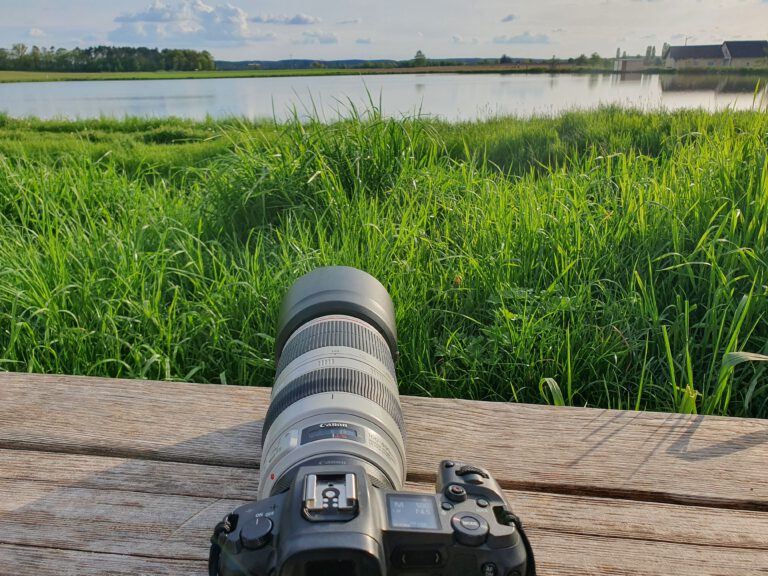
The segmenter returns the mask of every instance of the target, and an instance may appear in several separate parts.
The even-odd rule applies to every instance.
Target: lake
[[[0,110],[14,117],[35,116],[41,118],[89,118],[105,116],[179,117],[197,119],[235,116],[252,119],[273,118],[284,119],[295,110],[301,117],[317,116],[324,120],[332,120],[348,113],[350,106],[366,110],[372,100],[388,116],[398,117],[419,114],[455,121],[481,119],[502,115],[530,116],[536,114],[554,114],[568,109],[593,107],[610,104],[645,109],[702,108],[715,111],[726,108],[748,109],[761,102],[768,103],[764,79],[756,99],[755,90],[759,78],[743,76],[655,75],[485,74],[398,74],[394,75],[370,75],[130,81],[82,81],[39,83],[0,84]]]

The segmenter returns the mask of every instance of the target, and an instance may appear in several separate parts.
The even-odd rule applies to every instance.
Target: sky
[[[207,50],[220,60],[268,60],[292,58],[328,59],[410,59],[420,49],[430,58],[509,56],[531,58],[570,57],[597,52],[604,56],[614,56],[618,47],[629,54],[644,53],[647,46],[654,45],[659,53],[663,44],[701,44],[743,39],[768,39],[768,0],[285,0],[42,0],[1,0],[3,17],[0,21],[0,47],[10,47],[13,43],[70,48],[102,44]]]

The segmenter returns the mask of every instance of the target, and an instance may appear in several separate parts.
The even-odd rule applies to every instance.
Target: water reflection
[[[173,116],[198,119],[234,116],[256,119],[272,118],[283,120],[295,114],[302,118],[314,117],[328,122],[347,115],[350,109],[368,110],[373,102],[386,116],[399,117],[418,114],[450,120],[473,120],[502,115],[529,116],[537,114],[556,114],[569,109],[613,105],[645,109],[667,108],[748,109],[768,102],[765,80],[751,76],[658,75],[638,74],[607,75],[527,74],[404,74],[390,75],[136,81],[112,81],[0,84],[0,110],[17,117],[23,116],[84,118],[133,115],[149,117]],[[754,98],[757,82],[761,82],[758,98]]]
[[[650,78],[650,76],[639,72],[625,72],[627,73],[614,74],[612,77],[614,82],[621,83],[631,83],[639,84],[645,80]]]
[[[746,93],[764,92],[766,87],[766,79],[755,76],[735,76],[697,75],[687,74],[685,75],[661,75],[660,80],[661,89],[665,92],[678,91],[688,92],[697,91],[713,91],[717,93],[731,93],[735,94]]]

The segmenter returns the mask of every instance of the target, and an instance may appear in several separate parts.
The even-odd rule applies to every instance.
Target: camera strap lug
[[[208,572],[210,576],[218,576],[219,570],[218,570],[220,555],[222,550],[220,541],[222,535],[228,534],[234,530],[237,524],[238,518],[238,514],[230,513],[225,516],[223,520],[218,523],[215,527],[211,539],[211,547],[209,553]]]
[[[514,525],[520,535],[526,551],[527,558],[526,569],[527,573],[526,576],[536,576],[536,572],[534,554],[529,540],[523,526],[522,520],[510,510],[504,509],[502,515],[503,522],[507,525]]]

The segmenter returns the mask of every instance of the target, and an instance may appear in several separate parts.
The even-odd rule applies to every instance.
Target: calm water
[[[14,116],[85,118],[108,116],[180,117],[200,119],[207,117],[285,118],[295,109],[302,118],[315,113],[327,121],[336,118],[353,104],[365,110],[371,98],[389,116],[410,116],[419,113],[449,120],[469,120],[500,115],[550,114],[573,108],[589,108],[604,104],[651,109],[703,108],[713,110],[726,108],[747,109],[754,105],[757,77],[727,77],[636,75],[629,76],[597,75],[408,74],[398,75],[178,80],[69,82],[0,84],[0,110]],[[768,101],[764,87],[757,100]]]

